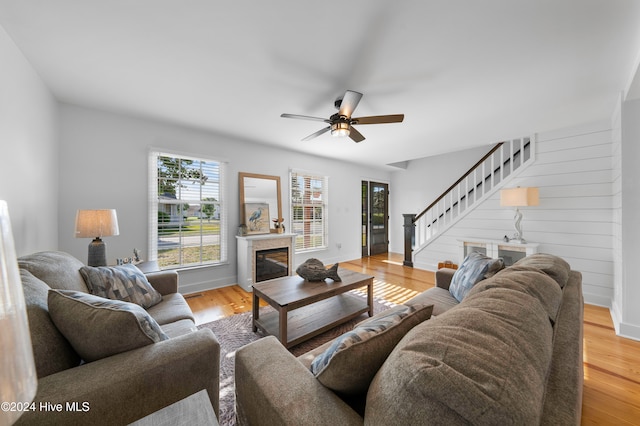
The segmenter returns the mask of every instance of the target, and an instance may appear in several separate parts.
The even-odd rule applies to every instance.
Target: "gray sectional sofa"
[[[326,386],[310,370],[313,360],[329,346],[323,346],[296,358],[273,337],[268,337],[241,348],[236,355],[236,407],[239,423],[250,425],[270,424],[275,425],[460,425],[464,424],[507,425],[559,425],[580,424],[581,415],[583,372],[582,345],[583,305],[581,273],[572,270],[564,260],[551,255],[537,254],[528,257],[475,284],[461,302],[452,296],[449,287],[455,271],[441,268],[436,274],[436,286],[415,297],[409,305],[433,305],[433,317],[412,327],[394,347],[364,392],[358,395],[345,395]],[[354,362],[354,370],[369,361],[363,357]]]
[[[126,425],[203,389],[207,391],[216,416],[218,412],[220,346],[214,334],[208,329],[196,330],[192,311],[178,290],[178,275],[174,270],[145,274],[148,281],[162,298],[146,310],[136,305],[128,312],[122,312],[116,304],[121,302],[102,299],[96,303],[97,296],[91,295],[80,271],[84,264],[67,253],[51,251],[32,254],[18,259],[25,297],[38,380],[38,388],[34,401],[36,409],[23,413],[17,424],[57,424]],[[46,410],[57,404],[62,404],[62,411]],[[148,334],[156,336],[157,343],[152,343]],[[138,322],[139,317],[146,317],[146,322]]]

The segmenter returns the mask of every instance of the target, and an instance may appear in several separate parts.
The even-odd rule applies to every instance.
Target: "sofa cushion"
[[[504,263],[502,259],[494,259],[477,252],[472,252],[465,258],[460,266],[454,273],[449,289],[451,293],[458,301],[462,301],[474,285],[480,281],[493,275],[504,267]]]
[[[335,391],[348,395],[355,395],[364,393],[378,370],[389,354],[406,333],[417,324],[428,319],[431,315],[433,305],[425,306],[406,306],[402,305],[390,309],[360,324],[350,331],[335,339],[326,351],[314,359],[311,365],[311,370],[320,382],[325,386]]]
[[[20,273],[24,294],[37,376],[40,378],[80,365],[80,357],[74,350],[72,346],[60,332],[50,318],[47,301],[49,286],[26,270],[20,268]]]
[[[168,339],[168,337],[142,307],[132,303],[108,299],[85,293],[73,291],[51,289],[48,295],[49,311],[55,325],[68,340],[84,361],[90,362],[123,352]]]
[[[497,273],[493,278],[482,281],[472,288],[466,298],[472,298],[474,295],[493,288],[502,289],[510,289],[519,291],[533,296],[535,299],[534,303],[539,303],[546,312],[552,323],[555,323],[556,318],[562,302],[562,290],[553,279],[538,269],[521,266],[512,266]]]
[[[93,267],[85,266],[80,269],[80,272],[92,294],[105,298],[116,300],[120,300],[137,304],[146,309],[157,304],[162,300],[162,296],[157,290],[153,288],[144,275],[135,265],[128,264],[111,267]]]
[[[198,329],[193,321],[184,319],[159,326],[162,330],[169,338],[173,338],[188,334],[197,331]]]
[[[68,253],[56,251],[44,251],[20,257],[18,261],[20,268],[27,270],[39,279],[43,281],[51,288],[88,292],[88,289],[79,271],[83,263]]]
[[[513,289],[491,288],[468,297],[460,304],[441,315],[414,327],[399,343],[389,356],[372,382],[368,392],[365,415],[366,424],[445,424],[449,425],[468,424],[539,424],[546,380],[552,354],[552,328],[545,311],[528,293]]]
[[[185,319],[195,322],[195,318],[190,308],[183,295],[179,293],[172,293],[164,296],[162,302],[147,309],[147,313],[153,317],[158,324],[163,325]]]
[[[417,304],[429,305],[432,304],[434,305],[432,316],[440,315],[460,303],[450,292],[449,290],[438,287],[432,287],[417,295],[404,304],[411,302]]]
[[[536,253],[521,259],[512,266],[520,266],[539,269],[556,281],[561,288],[564,288],[568,280],[570,271],[570,265],[563,259],[553,255],[542,253]]]

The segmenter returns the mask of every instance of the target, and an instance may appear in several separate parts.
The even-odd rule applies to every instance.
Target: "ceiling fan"
[[[319,136],[331,130],[332,136],[349,136],[354,142],[361,142],[366,138],[352,125],[372,124],[395,123],[403,122],[404,114],[375,116],[371,116],[352,118],[352,114],[355,109],[362,98],[363,94],[355,91],[347,90],[343,97],[336,99],[334,105],[339,110],[336,114],[331,115],[329,119],[295,114],[281,114],[281,117],[286,118],[300,119],[324,122],[330,125],[302,139],[303,142]]]

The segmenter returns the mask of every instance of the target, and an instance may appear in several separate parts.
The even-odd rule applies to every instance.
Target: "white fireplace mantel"
[[[287,247],[288,251],[288,275],[293,275],[293,250],[296,234],[290,233],[276,234],[278,233],[271,233],[269,234],[262,234],[242,236],[236,236],[237,240],[237,265],[238,285],[246,291],[251,292],[253,284],[255,283],[255,267],[256,251]]]

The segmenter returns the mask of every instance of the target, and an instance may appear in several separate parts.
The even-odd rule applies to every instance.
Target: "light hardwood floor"
[[[608,309],[591,305],[585,305],[584,314],[584,379],[582,425],[640,425],[640,342],[616,336]],[[397,303],[402,303],[420,292],[434,286],[434,273],[402,266],[402,256],[398,254],[386,254],[340,263],[341,267],[369,274],[374,276],[374,296]],[[187,300],[196,317],[197,323],[205,323],[231,315],[251,310],[251,293],[247,293],[238,286],[232,286],[187,296]]]

